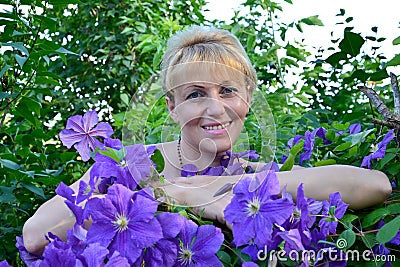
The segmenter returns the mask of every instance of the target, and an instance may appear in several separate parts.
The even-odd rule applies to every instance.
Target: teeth
[[[203,128],[207,130],[220,130],[225,128],[231,123],[224,123],[226,124],[215,126],[204,126]]]

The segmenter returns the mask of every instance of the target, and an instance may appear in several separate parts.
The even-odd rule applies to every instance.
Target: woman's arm
[[[391,185],[386,175],[380,171],[363,169],[351,166],[341,165],[331,165],[322,167],[308,168],[301,168],[294,171],[278,172],[277,176],[280,182],[281,190],[286,184],[288,193],[289,191],[296,199],[297,187],[303,182],[306,196],[319,200],[328,199],[330,194],[334,192],[340,192],[343,200],[353,209],[359,209],[371,206],[382,202],[388,197],[391,192]],[[165,185],[161,186],[170,197],[175,200],[177,204],[195,207],[198,211],[202,211],[205,218],[214,219],[224,222],[223,211],[230,201],[232,197],[231,193],[218,197],[213,197],[214,193],[226,183],[235,183],[245,175],[222,176],[221,177],[211,176],[196,176],[188,178],[184,178],[180,177],[167,181]]]
[[[71,211],[64,202],[65,199],[57,195],[40,206],[33,216],[26,221],[22,230],[25,249],[26,248],[30,253],[41,255],[48,242],[45,237],[50,232],[51,232],[59,237],[63,240],[66,240],[66,231],[72,228],[75,222],[75,217]],[[70,186],[77,193],[81,179],[88,183],[90,176],[90,170],[85,173],[83,177]]]

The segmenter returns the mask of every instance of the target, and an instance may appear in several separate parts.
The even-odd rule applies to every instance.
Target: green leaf
[[[13,47],[13,48],[18,50],[25,54],[27,56],[29,56],[29,53],[27,49],[22,42],[13,42],[11,43],[2,43],[2,46],[9,46]]]
[[[351,157],[358,154],[358,145],[354,145],[356,146],[352,146],[349,150],[347,156],[347,157]]]
[[[304,23],[308,25],[324,26],[323,22],[319,19],[318,15],[313,15],[315,16],[311,16],[306,18],[301,19],[300,22]]]
[[[397,45],[400,44],[400,35],[399,37],[395,38],[392,42],[393,45]]]
[[[0,79],[2,77],[7,70],[11,68],[11,66],[10,65],[6,65],[1,69],[0,74]]]
[[[362,82],[368,81],[367,80],[370,76],[370,74],[365,72],[364,70],[358,69],[356,70],[352,73],[351,78],[355,79],[356,78],[360,80]]]
[[[345,214],[341,220],[341,221],[345,222],[349,222],[350,223],[356,219],[360,218],[357,215],[353,214]]]
[[[120,162],[123,158],[125,156],[119,157],[122,155],[118,155],[117,152],[122,150],[123,153],[125,153],[123,149],[119,150],[117,150],[107,147],[106,150],[103,150],[99,151],[99,153],[108,157],[116,161],[116,162]]]
[[[398,54],[394,56],[387,64],[387,66],[395,66],[400,65],[400,54]]]
[[[48,0],[49,3],[53,5],[60,5],[77,4],[84,4],[81,1],[77,0]]]
[[[345,250],[349,248],[355,243],[356,237],[355,233],[353,230],[349,229],[344,231],[343,231],[340,236],[338,240],[339,241],[339,239],[343,239],[346,240],[345,245],[347,246],[340,247],[340,242],[338,242],[337,243],[338,248],[343,249]]]
[[[397,156],[395,155],[397,154],[391,153],[386,153],[383,159],[379,160],[379,169],[381,169],[388,163]]]
[[[334,151],[343,151],[351,147],[352,145],[352,143],[350,142],[347,142],[343,143],[337,146],[332,150]]]
[[[7,168],[11,169],[16,170],[20,169],[21,166],[14,162],[10,160],[4,159],[0,159],[0,164]]]
[[[384,244],[388,242],[394,238],[398,232],[400,228],[400,217],[396,217],[396,218],[385,224],[378,232],[376,236],[376,240],[381,244]]]
[[[14,196],[13,192],[15,189],[15,187],[0,186],[0,203],[7,203],[9,204],[15,201],[16,199],[15,194]]]
[[[12,93],[12,94],[4,92],[0,92],[0,100],[6,99],[7,98],[11,98],[19,94],[17,93]]]
[[[370,249],[376,245],[376,243],[375,234],[369,233],[370,234],[365,234],[362,238],[363,243],[367,246],[366,247]]]
[[[35,185],[31,183],[21,183],[22,186],[35,194],[38,195],[44,199],[45,199],[45,197],[43,189],[38,187]]]
[[[79,55],[62,47],[61,47],[56,50],[54,51],[61,54],[69,54],[78,56]]]
[[[358,55],[365,41],[361,35],[352,32],[346,31],[344,33],[344,39],[339,43],[339,47],[343,53],[349,54],[350,55],[354,57]]]
[[[336,164],[336,160],[334,159],[325,159],[327,160],[322,160],[315,163],[314,165],[317,166],[323,166],[332,165]]]
[[[216,255],[217,255],[217,256],[224,265],[229,266],[231,263],[231,258],[229,254],[224,251],[220,250],[219,250]]]
[[[153,154],[152,153],[151,159],[156,165],[156,169],[158,173],[161,173],[164,169],[165,164],[164,157],[163,158],[162,154],[159,149],[156,149]]]
[[[23,56],[21,56],[17,54],[15,54],[15,58],[17,62],[21,69],[22,69],[23,65],[24,65],[28,58]]]
[[[380,208],[373,211],[363,218],[362,224],[363,228],[366,228],[375,224],[384,217],[390,214],[390,212],[385,208]]]
[[[304,140],[301,140],[299,143],[292,147],[289,153],[288,157],[283,165],[281,166],[280,171],[289,171],[293,168],[294,162],[296,156],[304,146]]]
[[[400,214],[400,203],[393,203],[395,204],[391,204],[386,207],[386,209],[391,213],[389,214],[395,215]]]
[[[352,147],[353,146],[357,144],[360,144],[365,138],[367,136],[376,129],[370,129],[368,130],[354,134],[349,135],[343,138],[342,140],[347,142],[351,142]]]
[[[32,110],[30,108],[26,103],[22,102],[22,103],[20,102],[16,108],[15,111],[24,118],[32,124],[32,125],[37,126],[38,126],[38,122],[36,118],[33,114]]]
[[[380,81],[384,79],[389,77],[388,73],[387,73],[386,69],[381,69],[383,70],[380,70],[374,73],[370,76],[370,80],[373,81]]]
[[[335,66],[339,64],[341,60],[346,60],[347,58],[347,57],[346,53],[341,52],[337,52],[331,55],[326,59],[324,60],[328,63],[333,66]]]

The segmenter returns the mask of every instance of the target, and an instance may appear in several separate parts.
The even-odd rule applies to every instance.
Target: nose
[[[210,116],[217,117],[222,115],[226,112],[225,108],[226,108],[224,103],[217,97],[212,97],[208,99],[207,104],[207,114]]]

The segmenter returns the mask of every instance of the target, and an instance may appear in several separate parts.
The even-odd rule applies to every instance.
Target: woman
[[[186,164],[194,164],[199,170],[219,165],[221,160],[236,141],[243,126],[244,119],[249,110],[252,93],[257,83],[256,73],[238,39],[227,31],[211,28],[194,26],[178,33],[169,40],[162,64],[162,85],[166,95],[166,103],[172,119],[181,126],[181,140],[156,145],[165,158],[165,167],[162,174],[166,177],[166,183],[155,185],[163,188],[168,196],[172,198],[176,204],[183,204],[196,207],[207,218],[224,222],[223,211],[233,196],[229,193],[214,198],[214,194],[224,185],[236,183],[243,175],[222,176],[196,175],[189,179],[181,177],[182,167]],[[362,169],[350,166],[335,165],[315,168],[296,168],[292,171],[277,173],[281,188],[286,185],[288,191],[295,197],[298,184],[303,183],[306,196],[316,199],[327,199],[330,193],[340,191],[343,201],[355,209],[367,207],[384,201],[391,192],[391,187],[386,175],[378,171]],[[49,231],[65,239],[65,232],[73,226],[75,219],[60,197],[56,196],[40,207],[34,215],[24,225],[23,234],[25,246],[32,253],[40,254],[47,243],[44,237]],[[263,166],[243,161],[256,169]],[[77,191],[79,180],[70,187]],[[89,171],[81,179],[89,181]]]

